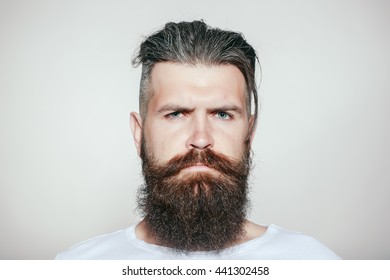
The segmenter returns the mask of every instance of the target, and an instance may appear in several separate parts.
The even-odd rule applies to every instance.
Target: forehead
[[[151,87],[153,94],[151,101],[162,101],[166,99],[179,99],[184,101],[186,98],[207,99],[230,99],[239,102],[245,101],[246,91],[246,85],[244,77],[240,70],[236,67],[232,65],[217,65],[213,66],[195,65],[168,62],[156,63],[151,74]]]

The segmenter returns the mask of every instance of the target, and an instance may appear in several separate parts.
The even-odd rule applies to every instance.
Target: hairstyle
[[[246,91],[247,109],[251,115],[252,93],[254,104],[254,123],[251,129],[255,129],[258,112],[258,100],[255,73],[255,66],[258,59],[255,51],[252,46],[247,43],[242,34],[210,27],[202,21],[194,21],[192,22],[167,23],[164,28],[147,37],[141,44],[138,52],[132,62],[134,66],[142,65],[139,100],[139,108],[142,119],[146,119],[148,103],[153,94],[149,88],[151,73],[154,65],[159,62],[174,62],[192,65],[196,65],[200,64],[205,66],[222,65],[230,64],[236,66],[244,76],[246,84]]]

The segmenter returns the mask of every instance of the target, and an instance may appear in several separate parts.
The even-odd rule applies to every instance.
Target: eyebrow
[[[235,112],[241,115],[242,113],[242,109],[239,107],[235,105],[227,105],[225,106],[217,107],[210,109],[211,112],[224,111]]]
[[[179,105],[173,104],[167,104],[158,109],[157,113],[170,112],[174,112],[179,111],[190,112],[194,111],[194,108],[191,108]],[[207,111],[212,112],[224,111],[235,112],[238,114],[242,115],[243,110],[239,107],[235,105],[227,105],[223,106],[217,107],[213,107],[207,110]]]
[[[168,104],[163,106],[156,112],[160,113],[167,112],[185,111],[190,112],[194,110],[195,109],[193,109],[186,107],[174,104]]]

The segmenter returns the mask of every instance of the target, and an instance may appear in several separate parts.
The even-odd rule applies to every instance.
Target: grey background
[[[390,50],[390,2],[377,0],[311,1],[89,1],[17,1],[0,1],[0,259],[52,259],[57,253],[82,240],[126,227],[139,219],[134,210],[136,189],[142,182],[139,163],[129,128],[129,112],[138,110],[137,94],[140,69],[131,69],[130,60],[142,37],[159,28],[168,21],[203,19],[210,25],[242,32],[259,53],[263,71],[261,89],[261,113],[254,145],[255,167],[251,185],[252,210],[250,216],[254,222],[265,224],[275,223],[286,228],[313,235],[345,259],[388,259],[390,255],[389,195],[390,171],[389,158]]]

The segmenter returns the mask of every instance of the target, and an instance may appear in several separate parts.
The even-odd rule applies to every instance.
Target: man
[[[85,241],[58,255],[57,259],[338,259],[337,255],[313,238],[271,225],[267,227],[258,225],[246,220],[248,181],[251,164],[250,149],[256,126],[258,101],[255,79],[256,52],[240,34],[209,27],[202,21],[169,23],[161,30],[150,36],[142,43],[134,64],[142,64],[140,95],[140,114],[131,113],[131,126],[137,151],[142,160],[142,167],[145,183],[139,191],[138,204],[144,219],[127,229]]]

